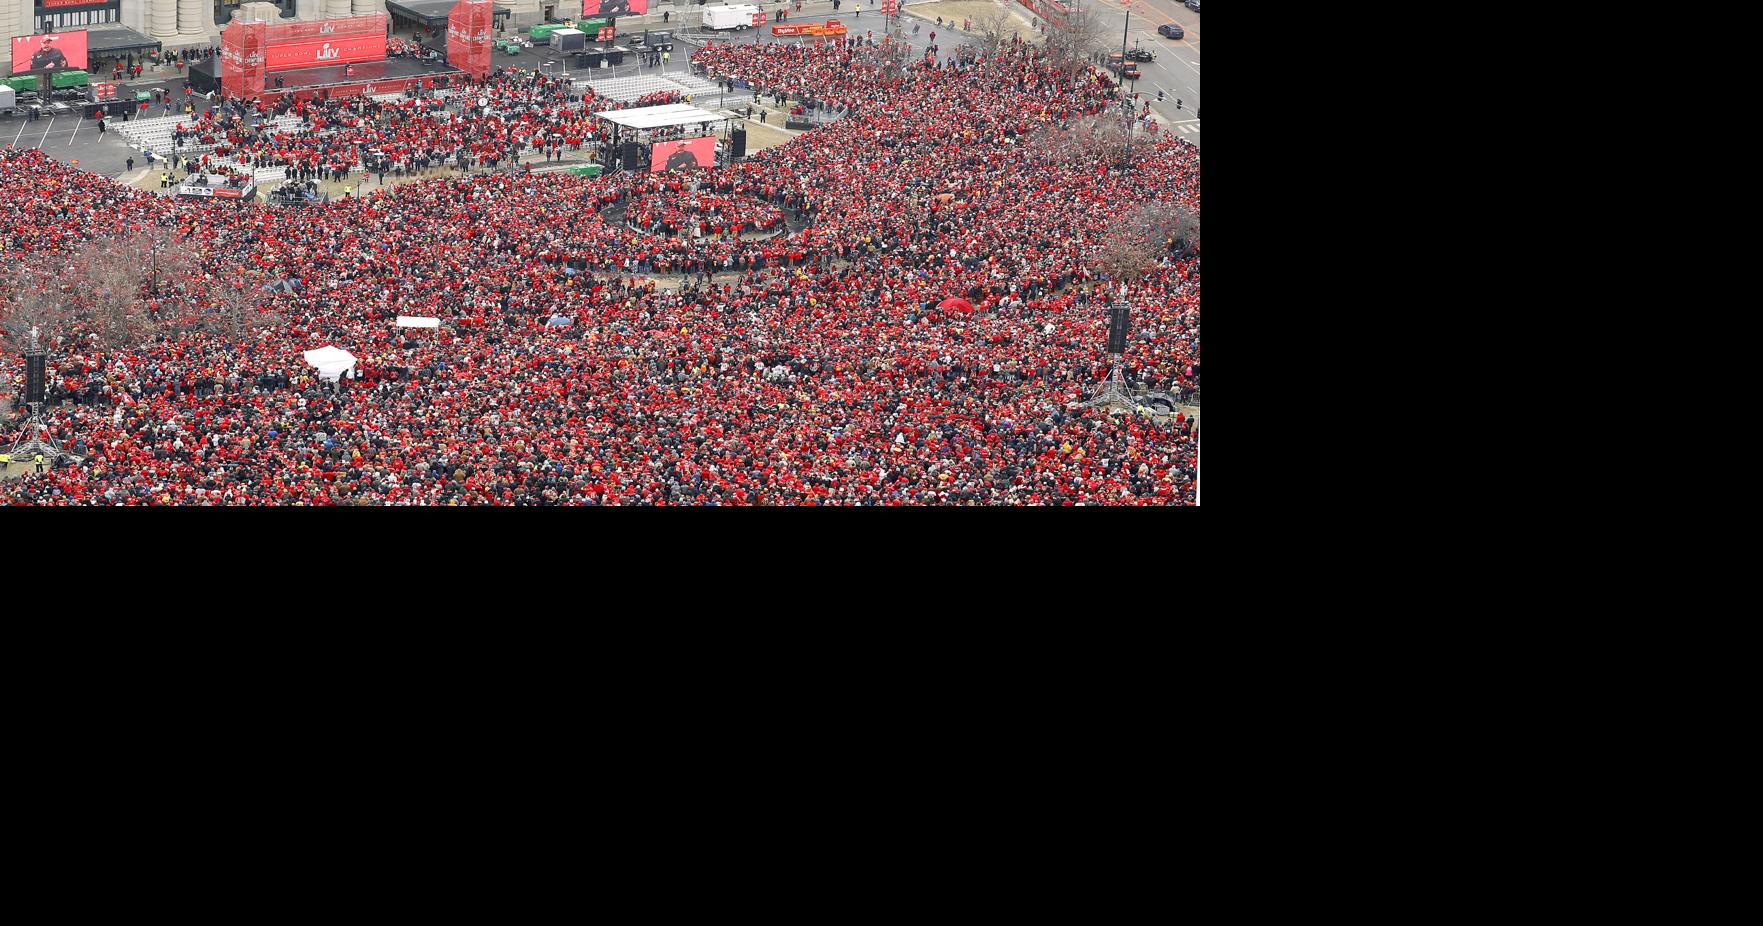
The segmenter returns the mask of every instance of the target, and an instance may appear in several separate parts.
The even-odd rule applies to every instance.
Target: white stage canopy
[[[335,382],[343,375],[355,367],[358,358],[346,351],[332,346],[327,346],[322,348],[305,351],[303,355],[306,362],[317,368],[320,378]]]
[[[627,128],[646,130],[672,126],[688,126],[703,123],[722,123],[727,117],[684,103],[657,106],[626,109],[597,113],[599,118]]]
[[[396,322],[398,327],[415,328],[437,328],[441,325],[439,318],[427,317],[405,316],[399,315]]]

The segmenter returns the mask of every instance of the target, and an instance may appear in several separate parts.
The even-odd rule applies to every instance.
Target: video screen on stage
[[[583,0],[583,17],[631,15],[647,14],[650,0]]]
[[[13,37],[11,46],[12,62],[11,75],[51,73],[86,69],[88,62],[87,31],[72,31]]]
[[[716,136],[705,136],[681,141],[655,143],[653,146],[651,172],[671,171],[680,169],[707,168],[714,166]]]

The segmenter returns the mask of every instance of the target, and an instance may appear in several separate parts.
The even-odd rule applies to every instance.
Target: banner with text
[[[386,52],[386,41],[383,35],[289,42],[270,45],[268,50],[267,71],[272,72],[303,68],[383,60]]]
[[[223,34],[221,56],[221,80],[223,95],[236,99],[254,100],[261,94],[264,84],[266,23],[260,22],[234,22]]]
[[[382,36],[386,35],[388,14],[376,13],[341,18],[309,21],[281,21],[268,23],[268,39],[271,44],[316,39],[334,39],[376,34]]]
[[[448,18],[447,47],[447,60],[450,65],[466,72],[476,79],[481,79],[488,75],[492,68],[491,56],[493,48],[491,37],[493,25],[493,6],[490,0],[462,0],[451,9]]]

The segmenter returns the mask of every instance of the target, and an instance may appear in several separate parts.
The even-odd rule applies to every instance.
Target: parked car
[[[1189,9],[1196,13],[1200,13],[1200,0],[1185,0],[1184,5]]]
[[[1168,38],[1178,40],[1183,39],[1185,35],[1184,29],[1178,24],[1170,23],[1158,27],[1158,34]]]

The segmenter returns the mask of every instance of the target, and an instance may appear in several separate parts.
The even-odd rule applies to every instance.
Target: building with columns
[[[126,26],[163,43],[165,49],[218,46],[224,25],[232,20],[242,4],[256,0],[0,0],[0,68],[10,71],[10,37],[46,31],[66,31],[115,23]],[[387,11],[385,0],[271,0],[285,19],[313,20]],[[583,0],[496,0],[497,5],[510,9],[509,29],[554,19],[579,18]],[[652,0],[654,6],[665,0]]]

